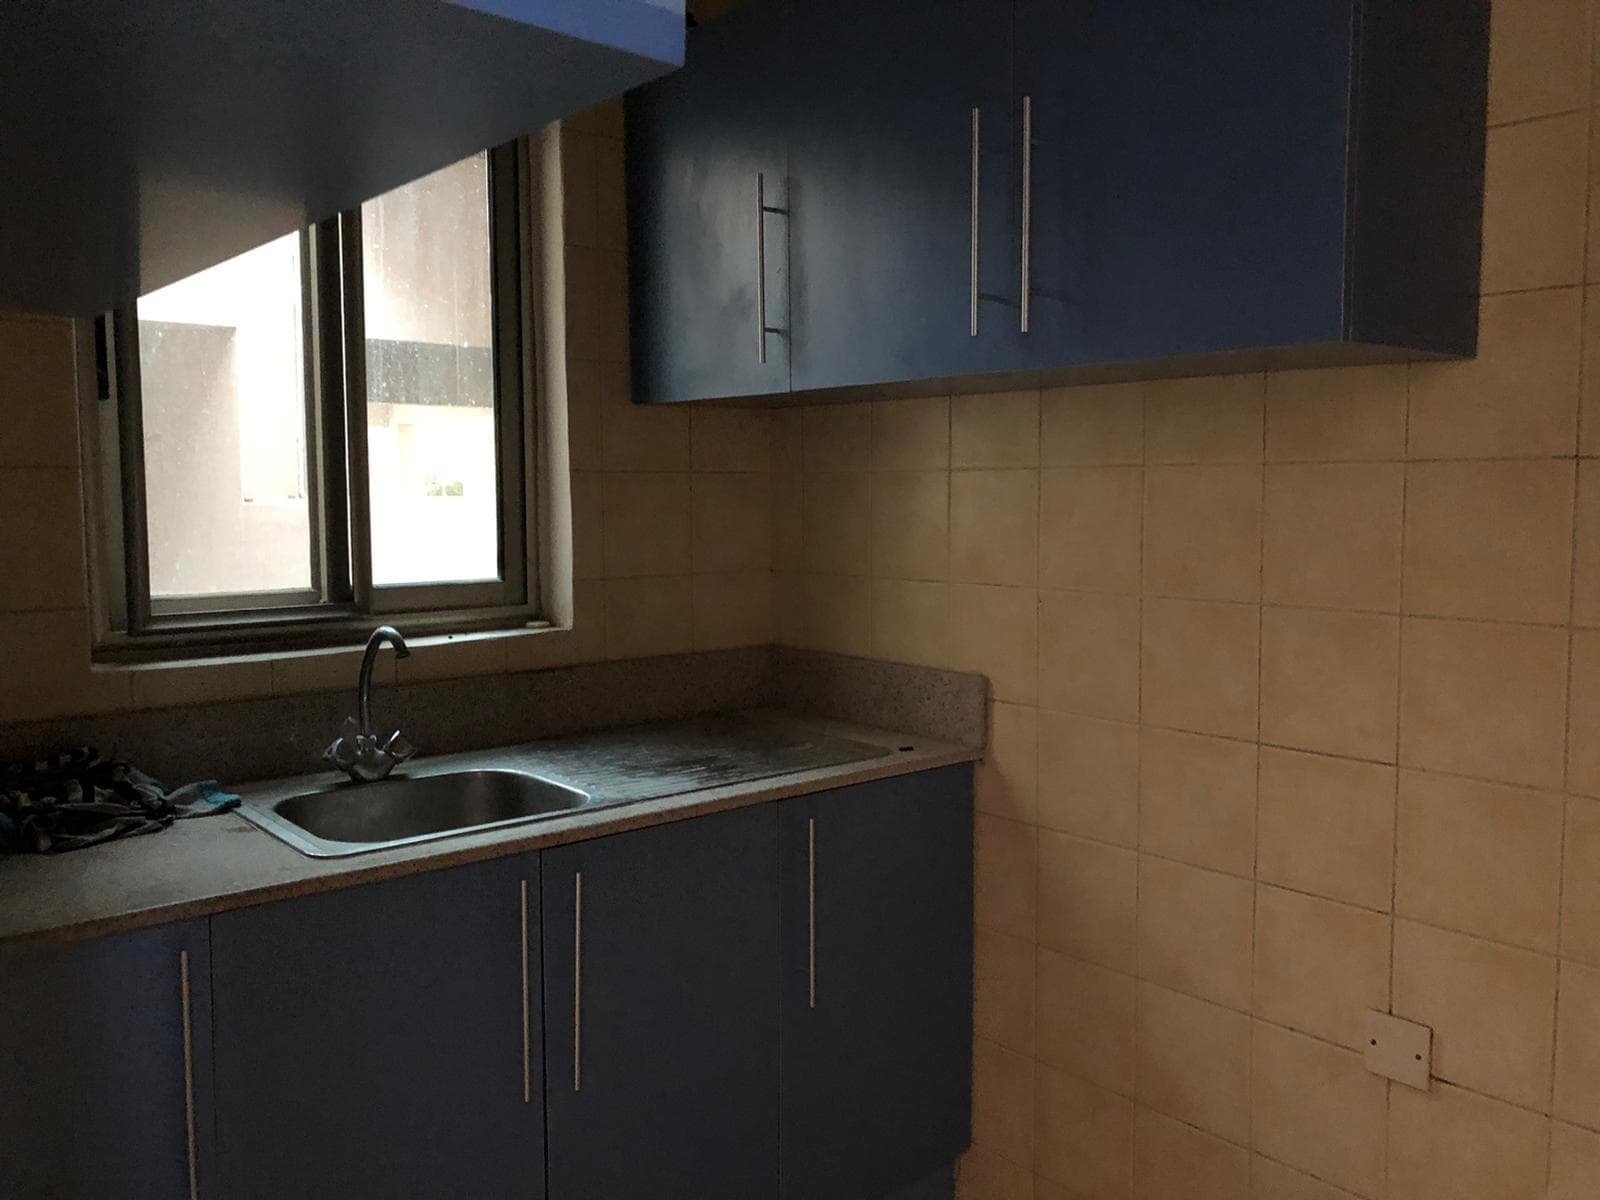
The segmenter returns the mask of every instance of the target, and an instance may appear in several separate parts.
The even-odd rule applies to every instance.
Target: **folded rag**
[[[241,797],[223,790],[215,780],[195,782],[171,790],[128,763],[86,747],[60,753],[32,763],[0,763],[0,853],[58,853],[167,828],[176,820],[210,815],[237,807]]]

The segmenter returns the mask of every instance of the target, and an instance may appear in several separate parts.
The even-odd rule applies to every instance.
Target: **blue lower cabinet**
[[[970,1142],[972,959],[972,772],[959,766],[839,789],[781,802],[781,1194],[784,1200],[876,1200],[891,1196],[932,1196],[923,1180],[953,1163]]]
[[[778,1154],[777,808],[763,805],[558,847],[543,853],[543,917],[549,1194],[553,1200],[765,1200],[776,1195]]]
[[[211,921],[218,1155],[226,1200],[389,1200],[394,1197],[540,1200],[544,1193],[543,1063],[539,1022],[539,857],[527,856],[456,868],[221,914]]]
[[[13,948],[0,952],[0,1195],[9,1200],[139,1200],[212,1194],[209,967],[206,923],[198,921],[67,945]]]

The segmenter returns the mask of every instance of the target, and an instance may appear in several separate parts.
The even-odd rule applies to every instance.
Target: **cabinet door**
[[[798,80],[790,145],[792,183],[790,191],[795,390],[888,383],[1004,368],[1000,330],[1016,320],[1017,285],[1012,263],[1018,210],[1009,180],[1013,133],[1010,117],[1010,0],[809,0],[795,9],[794,70]],[[975,290],[978,336],[973,336]]]
[[[553,1200],[608,1200],[647,1196],[657,1200],[759,1200],[775,1196],[777,1169],[777,812],[768,805],[587,841],[544,852],[545,1019],[549,1066],[547,1116],[550,1194]]]
[[[538,995],[538,857],[451,869],[231,912],[212,918],[218,1144],[228,1200],[282,1200],[286,1197],[530,1198],[544,1195]]]
[[[626,108],[626,168],[628,207],[633,399],[651,403],[783,393],[790,385],[787,223],[787,205],[785,4],[780,0],[750,0],[739,8],[689,35],[685,67],[628,95]]]
[[[182,1200],[209,1193],[211,1177],[210,1013],[208,947],[203,920],[63,946],[24,947],[0,952],[0,1138],[0,1195],[10,1200]]]
[[[781,803],[782,1048],[781,1057],[782,1197],[786,1200],[877,1200],[951,1165],[969,1143],[972,1024],[972,777],[970,767],[956,767],[840,789]]]
[[[1079,116],[1090,139],[1070,149],[1088,168],[1075,174],[1081,194],[1074,200],[1042,195],[1039,220],[1079,220],[1090,267],[1084,290],[1086,328],[1093,360],[1111,362],[1337,340],[1342,331],[1351,10],[1348,0],[1240,0],[1227,4],[1169,0],[1132,4],[1100,1],[1087,6],[1088,84]],[[1037,11],[1035,28],[1019,28],[1019,43],[1047,57],[1054,48],[1046,0],[1023,0]]]

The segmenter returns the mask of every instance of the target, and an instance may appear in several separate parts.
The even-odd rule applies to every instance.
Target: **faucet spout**
[[[374,730],[371,717],[371,678],[377,655],[385,643],[392,645],[398,658],[409,657],[409,650],[402,635],[392,626],[382,626],[373,631],[367,642],[358,678],[357,713],[354,718],[347,718],[342,734],[324,751],[323,760],[348,774],[355,782],[370,782],[385,778],[395,766],[414,756],[415,750],[397,729],[381,741]]]
[[[393,645],[397,659],[409,658],[409,650],[403,636],[393,626],[380,626],[370,635],[365,648],[358,679],[358,718],[360,735],[373,736],[370,707],[371,679],[377,656],[385,642]]]

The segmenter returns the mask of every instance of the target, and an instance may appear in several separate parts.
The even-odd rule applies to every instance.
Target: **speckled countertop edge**
[[[837,720],[776,712],[760,714],[778,730],[806,729],[886,748],[890,754],[870,759],[567,814],[525,824],[343,858],[309,858],[235,813],[182,822],[163,832],[57,856],[0,856],[0,946],[75,940],[208,916],[234,909],[482,861],[840,787],[978,760],[982,749]],[[511,746],[448,756],[458,768],[519,753],[524,747]],[[289,791],[296,781],[273,781],[270,789]]]

